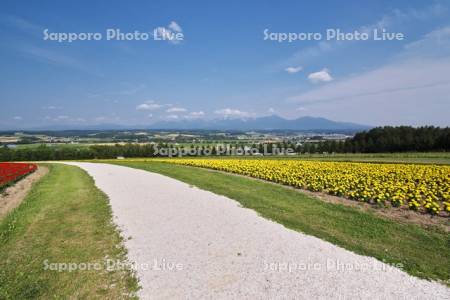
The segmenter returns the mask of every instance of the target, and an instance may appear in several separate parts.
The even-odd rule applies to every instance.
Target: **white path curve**
[[[418,279],[369,257],[361,256],[314,237],[293,231],[259,216],[252,210],[243,208],[235,201],[158,174],[115,165],[91,163],[68,163],[81,167],[93,177],[98,188],[109,196],[115,221],[123,231],[124,237],[132,237],[125,242],[129,259],[139,267],[137,272],[142,288],[139,295],[142,299],[297,299],[450,299],[450,289],[439,283]],[[158,269],[154,267],[155,261],[160,265]]]

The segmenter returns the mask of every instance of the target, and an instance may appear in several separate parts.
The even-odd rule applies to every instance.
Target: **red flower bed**
[[[0,188],[8,184],[9,183],[13,182],[26,175],[36,170],[37,169],[37,165],[36,164],[24,163],[0,163]]]

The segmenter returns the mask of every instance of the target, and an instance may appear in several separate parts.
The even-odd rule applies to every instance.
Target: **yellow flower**
[[[254,177],[295,187],[304,188],[314,191],[323,191],[334,195],[343,196],[351,199],[373,203],[385,202],[397,206],[407,205],[410,209],[427,211],[432,214],[438,213],[442,210],[450,213],[450,166],[402,164],[387,164],[365,163],[307,161],[297,160],[243,159],[157,159],[157,161],[214,169]]]

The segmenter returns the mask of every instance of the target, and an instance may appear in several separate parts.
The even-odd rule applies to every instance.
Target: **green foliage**
[[[328,140],[322,140],[316,137],[314,142],[306,141],[300,144],[287,140],[280,142],[266,144],[236,141],[232,142],[229,146],[242,149],[248,147],[259,149],[260,153],[266,152],[273,153],[274,149],[293,149],[298,153],[309,154],[320,153],[372,153],[405,152],[450,151],[450,128],[428,127],[417,127],[401,126],[399,127],[379,127],[366,131],[358,133],[353,137],[344,141]],[[4,147],[0,147],[0,161],[33,161],[56,160],[103,159],[109,159],[121,156],[129,158],[136,157],[155,157],[156,144],[147,144],[129,143],[127,144],[80,146],[67,147],[42,145],[34,147],[11,149]],[[159,143],[158,148],[196,149],[200,156],[207,151],[215,155],[215,144],[204,143],[200,144],[183,145],[168,143]]]
[[[430,151],[450,151],[450,128],[442,128],[430,126],[416,128],[408,126],[393,127],[387,126],[374,128],[366,132],[357,133],[349,144],[355,149],[358,148],[359,151],[353,151],[357,152],[373,153],[380,152],[398,152],[415,151],[419,152]]]
[[[40,161],[63,160],[69,160],[92,159],[101,158],[105,159],[116,158],[117,156],[134,157],[150,157],[154,155],[155,149],[153,145],[147,144],[142,145],[136,144],[128,144],[122,145],[118,144],[110,146],[111,145],[93,145],[88,147],[84,146],[80,147],[55,147],[42,144],[39,147],[11,149],[4,147],[0,148],[0,161]]]

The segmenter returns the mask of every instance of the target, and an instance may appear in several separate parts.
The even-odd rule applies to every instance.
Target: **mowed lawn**
[[[377,216],[372,213],[356,208],[337,204],[327,203],[316,198],[305,195],[286,187],[257,180],[210,170],[158,162],[117,162],[113,163],[158,173],[180,180],[203,189],[237,200],[242,206],[253,209],[262,216],[282,224],[288,228],[312,235],[359,254],[371,256],[388,263],[403,263],[404,270],[413,275],[423,278],[439,280],[450,286],[450,234],[440,229],[433,227],[426,228],[418,225],[402,223]]]
[[[109,272],[104,269],[97,270],[93,266],[90,270],[63,272],[46,269],[50,264],[59,263],[65,264],[70,263],[95,263],[104,264],[106,257],[122,261],[126,254],[119,234],[112,222],[111,210],[106,196],[96,188],[91,177],[79,168],[65,165],[47,165],[51,171],[33,187],[30,193],[19,207],[4,219],[0,221],[0,299],[79,299],[90,299],[95,298],[116,299],[133,298],[138,285],[130,271],[118,270]]]

